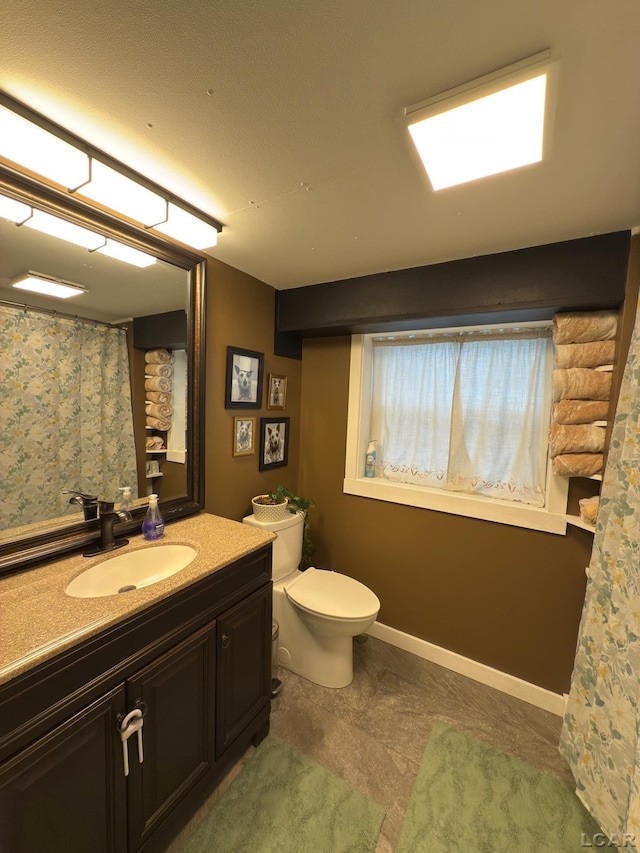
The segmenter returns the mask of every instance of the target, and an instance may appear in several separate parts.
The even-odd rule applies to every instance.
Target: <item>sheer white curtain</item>
[[[549,329],[468,332],[399,338],[374,338],[371,437],[378,439],[377,475],[395,481],[472,493],[539,506],[544,505],[553,351]]]

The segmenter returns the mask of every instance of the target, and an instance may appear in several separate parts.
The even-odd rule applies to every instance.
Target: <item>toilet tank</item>
[[[303,515],[290,513],[285,520],[274,522],[265,522],[257,521],[253,514],[243,518],[243,523],[276,533],[276,538],[272,544],[272,575],[274,583],[285,577],[299,566],[302,554],[303,526]]]

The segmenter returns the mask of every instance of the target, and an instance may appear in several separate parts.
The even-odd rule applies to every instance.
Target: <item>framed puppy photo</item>
[[[241,349],[229,346],[227,350],[227,361],[225,399],[225,408],[260,408],[262,403],[263,354],[255,351]]]
[[[256,418],[250,417],[235,417],[233,428],[233,443],[232,456],[246,456],[255,454],[255,430]]]
[[[284,409],[286,404],[287,380],[286,376],[274,374],[269,374],[268,383],[268,390],[267,409]]]
[[[271,418],[260,418],[260,438],[259,467],[261,471],[288,465],[289,427],[290,417]]]

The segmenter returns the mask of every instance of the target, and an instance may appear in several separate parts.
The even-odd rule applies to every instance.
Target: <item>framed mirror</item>
[[[0,574],[21,570],[85,547],[99,538],[99,521],[83,508],[71,492],[78,491],[117,504],[130,488],[132,520],[119,526],[122,534],[139,532],[151,493],[157,493],[165,522],[195,513],[203,508],[204,427],[202,422],[204,341],[205,258],[161,238],[109,212],[98,210],[78,199],[0,164],[0,200],[18,202],[31,209],[29,225],[0,217],[0,347],[0,374],[3,378],[0,407]],[[72,243],[34,226],[34,216],[80,227],[105,239],[118,256],[126,249],[145,254],[147,261],[143,267]],[[171,426],[150,416],[162,395],[147,393],[162,370],[148,363],[152,352],[169,352],[173,394]],[[30,270],[80,287],[78,295],[66,300],[16,289],[13,284]],[[107,380],[113,380],[113,363],[99,364],[105,337],[118,339],[121,360],[117,369],[128,381],[119,382],[117,400]],[[94,347],[71,361],[78,348],[75,330]],[[90,374],[90,393],[80,386],[80,374]],[[82,450],[71,443],[71,436],[83,432]],[[72,403],[57,400],[72,388],[76,396]],[[113,418],[124,409],[124,427]],[[33,335],[25,346],[27,325]]]

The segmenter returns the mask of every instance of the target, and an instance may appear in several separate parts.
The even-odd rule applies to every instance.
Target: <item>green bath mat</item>
[[[430,736],[406,813],[397,853],[524,853],[584,853],[585,846],[592,846],[593,835],[602,832],[570,788],[561,782],[514,758],[505,755],[458,730],[443,723],[436,723]]]
[[[316,763],[273,735],[269,735],[246,764],[221,798],[196,828],[183,849],[185,853],[374,853],[385,812],[380,806]]]

